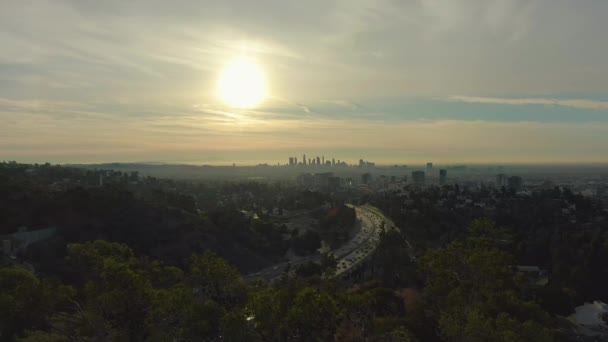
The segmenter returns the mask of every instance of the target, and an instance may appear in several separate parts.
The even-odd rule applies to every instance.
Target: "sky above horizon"
[[[160,162],[225,164],[286,163],[289,156],[318,155],[354,162],[361,158],[382,163],[499,163],[608,162],[608,0],[526,0],[334,0],[284,1],[276,0],[175,1],[3,0],[0,6],[0,160],[61,163]],[[233,109],[220,101],[216,92],[219,76],[226,63],[240,55],[255,59],[266,75],[269,95],[261,105],[248,109]]]

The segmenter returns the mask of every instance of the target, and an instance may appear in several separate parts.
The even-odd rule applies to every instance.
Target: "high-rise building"
[[[496,187],[499,188],[500,188],[507,185],[507,175],[501,173],[496,176]]]
[[[293,157],[289,157],[289,163],[290,167],[292,165],[294,165],[294,158]]]
[[[372,178],[370,173],[365,173],[361,175],[361,183],[364,184],[369,184]]]
[[[427,162],[426,166],[426,170],[429,174],[432,171],[433,167],[433,163],[431,162]]]
[[[323,155],[322,157],[321,164],[325,165],[325,159]]]
[[[518,191],[522,189],[523,185],[523,181],[521,177],[517,176],[510,176],[507,181],[507,185],[510,190]]]
[[[296,157],[294,157],[294,165],[297,165],[298,163],[298,158]]]
[[[332,158],[332,166],[335,166],[336,162],[335,164],[335,160],[336,159]]]
[[[363,159],[359,159],[359,167],[361,167],[365,166],[365,161],[364,163]]]
[[[309,158],[308,161],[308,165],[312,165],[311,158]]]
[[[445,169],[440,169],[439,174],[439,184],[441,185],[445,185],[447,180],[447,170]]]
[[[319,156],[317,156],[316,159],[316,165],[319,166],[321,165],[321,161]]]
[[[420,185],[425,183],[425,172],[423,171],[413,171],[412,174],[412,179],[415,184],[419,184]]]
[[[303,158],[302,161],[303,165],[307,165],[307,164],[306,160],[307,162],[306,156],[307,155],[303,154]]]

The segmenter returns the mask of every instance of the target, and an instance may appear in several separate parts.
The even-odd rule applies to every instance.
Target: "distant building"
[[[317,166],[321,165],[321,161],[319,156],[317,156],[316,159],[316,164]]]
[[[334,158],[332,158],[332,162],[331,160],[332,166],[335,166],[336,163]]]
[[[518,191],[522,190],[523,185],[523,181],[521,177],[517,176],[510,176],[507,181],[507,185],[510,190]]]
[[[362,159],[360,159],[359,162],[359,167],[363,167],[365,164],[364,160]]]
[[[304,153],[303,156],[302,161],[303,165],[307,165],[307,161],[306,156]]]
[[[297,165],[298,163],[298,158],[296,157],[294,157],[294,165]]]
[[[378,185],[382,188],[387,188],[388,186],[389,180],[387,176],[383,175],[381,175],[378,180]]]
[[[5,255],[13,254],[13,253],[26,248],[33,243],[51,238],[55,235],[57,230],[56,227],[52,227],[28,231],[26,227],[19,227],[17,232],[10,234],[0,236],[0,240],[2,241],[2,250]]]
[[[294,159],[293,157],[289,157],[289,164],[290,166],[294,165]]]
[[[425,182],[425,172],[423,171],[413,171],[412,174],[412,179],[415,184],[424,184]]]
[[[300,174],[296,179],[297,183],[303,186],[308,187],[312,187],[313,183],[313,177],[311,174],[307,173],[302,173],[304,174]]]
[[[447,170],[445,169],[440,169],[439,174],[439,184],[441,185],[445,185],[447,181]]]
[[[325,172],[327,173],[320,173],[314,174],[313,179],[313,183],[316,187],[321,188],[327,188],[329,185],[329,179],[333,177],[333,173],[329,172]]]
[[[496,176],[496,187],[499,188],[507,185],[507,175],[501,173]]]
[[[328,178],[328,186],[330,190],[337,190],[340,186],[341,181],[339,177],[335,177],[333,176]],[[328,163],[330,162],[328,161],[327,161]]]
[[[364,184],[368,184],[370,183],[372,178],[370,173],[365,173],[361,175],[361,183]]]
[[[429,174],[431,172],[433,168],[433,164],[432,162],[428,162],[426,165],[426,170]]]

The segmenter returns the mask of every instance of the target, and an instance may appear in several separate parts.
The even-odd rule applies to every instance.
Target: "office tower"
[[[360,158],[359,163],[359,167],[363,167],[365,164],[362,158],[361,160]]]
[[[298,158],[296,157],[294,157],[294,165],[297,165],[298,163]]]
[[[425,172],[423,171],[413,171],[412,174],[412,179],[415,184],[419,184],[420,185],[425,183]]]
[[[433,163],[432,162],[428,162],[426,165],[426,168],[427,172],[431,173],[429,172],[431,172],[433,167]]]
[[[332,166],[335,166],[335,160],[336,159],[332,158]]]
[[[440,169],[439,174],[439,184],[441,185],[445,185],[447,180],[447,170],[445,169]]]
[[[309,166],[313,164],[312,163],[311,158],[308,159],[308,164]]]
[[[303,165],[307,165],[307,161],[306,156],[307,155],[303,154],[303,160],[302,158]]]
[[[361,175],[361,183],[364,184],[369,184],[370,180],[371,182],[371,178],[372,178],[370,173],[365,173]]]
[[[324,165],[325,165],[325,159],[323,155],[322,157],[321,164]]]
[[[521,177],[517,176],[510,176],[507,181],[507,185],[510,190],[519,191],[522,189],[523,185],[523,181]]]
[[[289,164],[290,166],[294,164],[294,160],[293,157],[289,157]]]
[[[507,185],[507,175],[501,173],[496,176],[496,187],[499,188],[500,188]]]
[[[320,158],[318,155],[316,158],[316,165],[319,166],[321,164],[320,159]]]

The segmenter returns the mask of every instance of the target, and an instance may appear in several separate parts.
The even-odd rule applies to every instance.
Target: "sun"
[[[264,72],[255,61],[245,57],[239,57],[227,65],[223,71],[219,80],[218,88],[219,96],[224,102],[233,107],[242,108],[250,108],[258,105],[266,98],[266,82]]]

